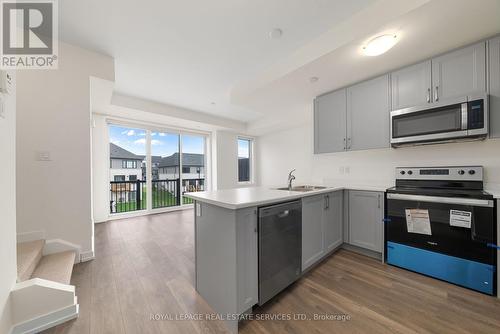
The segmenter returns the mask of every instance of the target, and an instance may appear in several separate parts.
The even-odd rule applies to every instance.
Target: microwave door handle
[[[467,130],[468,128],[468,104],[466,103],[462,103],[461,106],[461,129],[463,130]]]
[[[431,87],[427,88],[427,94],[426,98],[428,104],[429,103],[431,102],[431,88],[429,88]]]
[[[439,101],[439,97],[438,88],[439,86],[436,85],[435,87],[434,102],[438,102]]]

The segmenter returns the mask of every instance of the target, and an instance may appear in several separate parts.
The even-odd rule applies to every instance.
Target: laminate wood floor
[[[373,259],[341,249],[267,304],[255,310],[254,319],[241,323],[240,332],[246,334],[265,333],[500,333],[500,300],[430,278],[380,263]],[[43,333],[74,333],[89,334],[112,333],[225,333],[224,325],[218,320],[174,320],[188,314],[209,314],[214,312],[194,290],[194,231],[192,210],[113,221],[96,225],[95,230],[96,260],[75,265],[72,281],[76,288],[80,309],[80,318],[48,330]],[[290,321],[281,320],[291,317]]]

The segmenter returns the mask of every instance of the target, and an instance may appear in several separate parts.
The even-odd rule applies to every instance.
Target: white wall
[[[59,238],[81,246],[82,252],[92,252],[93,223],[92,225],[91,146],[90,76],[100,77],[109,80],[114,80],[114,62],[112,58],[60,42],[59,47],[59,70],[19,71],[18,75],[17,108],[18,113],[17,132],[17,206],[18,210],[17,223],[18,233],[44,230],[48,239]],[[35,161],[37,151],[49,151],[51,156],[51,161]]]
[[[93,200],[93,218],[96,223],[108,221],[109,211],[109,139],[106,120],[104,116],[94,114],[93,117],[92,140],[92,171],[93,193],[92,202]]]
[[[16,186],[15,182],[16,168],[15,164],[16,158],[15,146],[16,148],[16,98],[15,81],[10,96],[6,95],[0,96],[0,99],[4,100],[5,112],[5,118],[0,117],[0,155],[2,159],[0,174],[0,183],[2,187],[0,194],[0,264],[1,271],[0,278],[0,333],[8,333],[12,325],[9,294],[15,283],[17,275],[16,248]],[[9,72],[14,78],[15,73]]]
[[[500,139],[492,139],[484,141],[410,147],[395,149],[381,149],[313,155],[313,145],[312,124],[308,123],[299,127],[259,137],[259,157],[258,162],[260,178],[262,185],[275,185],[284,183],[289,169],[296,168],[297,183],[333,183],[337,181],[347,181],[353,184],[384,185],[393,185],[395,175],[394,168],[398,166],[435,166],[458,165],[481,165],[485,167],[485,179],[489,187],[497,188],[500,184]]]
[[[230,189],[234,188],[254,186],[259,184],[257,169],[255,159],[257,156],[259,149],[258,141],[254,139],[253,148],[254,161],[252,161],[251,174],[252,183],[238,183],[238,146],[237,141],[239,134],[234,132],[224,131],[216,131],[214,135],[214,148],[213,150],[215,155],[214,168],[214,190]]]

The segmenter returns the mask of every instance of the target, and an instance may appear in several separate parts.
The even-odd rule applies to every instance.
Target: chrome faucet
[[[294,177],[293,172],[296,170],[294,169],[290,171],[288,177],[288,190],[291,191],[292,189],[292,181],[295,180],[295,175]]]

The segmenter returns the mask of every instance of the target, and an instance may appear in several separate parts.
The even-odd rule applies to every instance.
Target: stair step
[[[32,274],[39,263],[42,257],[42,253],[45,242],[44,240],[34,240],[36,241],[25,242],[17,244],[17,266],[18,282],[21,282],[30,279]]]
[[[74,251],[67,251],[43,256],[41,260],[30,278],[39,278],[53,281],[58,282],[64,284],[70,284],[73,267],[76,255]]]

